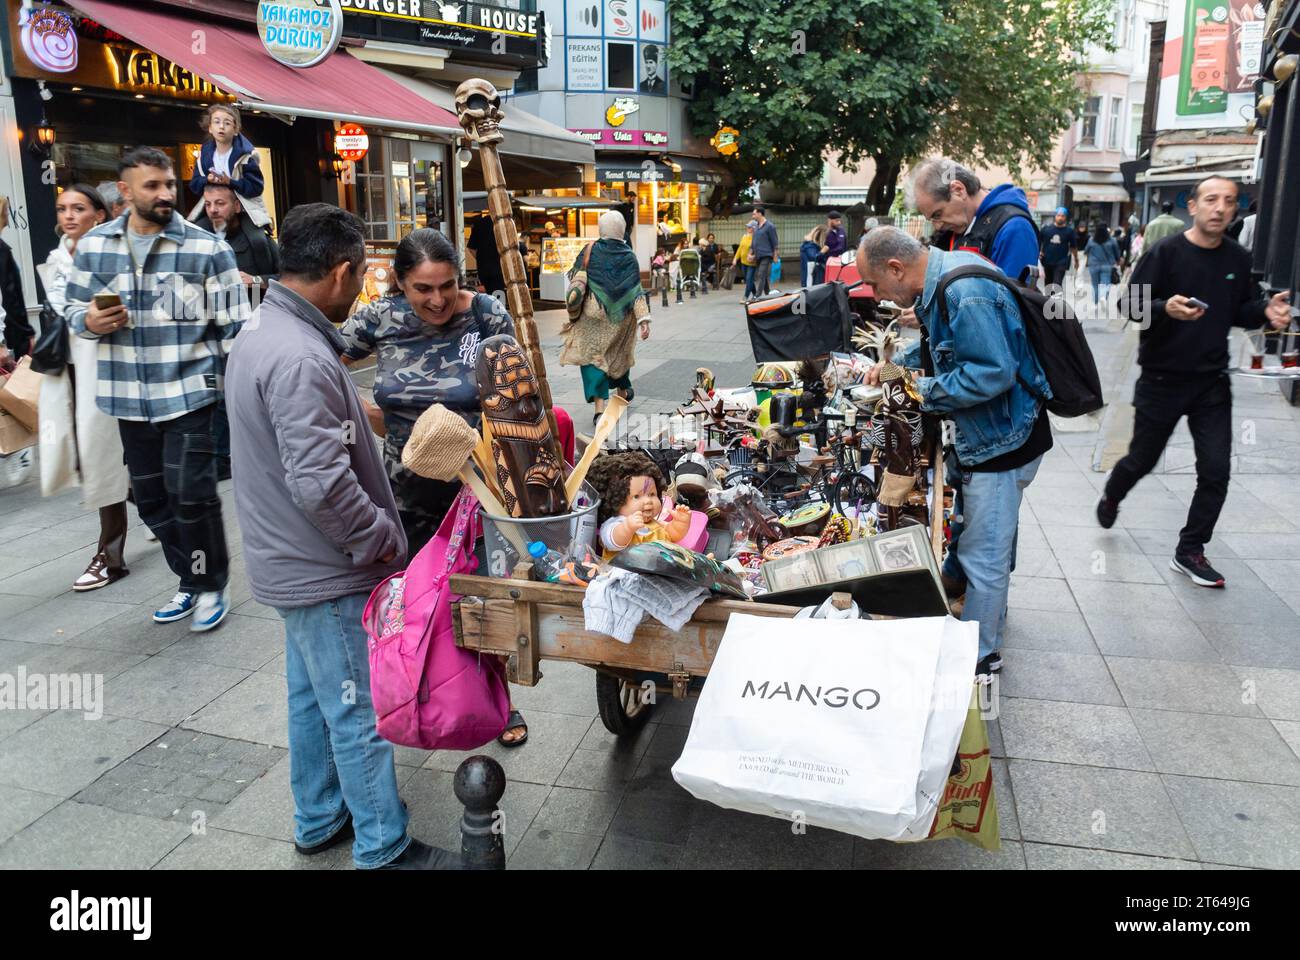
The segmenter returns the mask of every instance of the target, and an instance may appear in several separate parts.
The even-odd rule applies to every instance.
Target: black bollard
[[[690,298],[695,300],[697,293],[697,289],[698,283],[693,283],[690,288]]]
[[[683,303],[682,289],[683,285],[680,275],[679,275],[676,286],[676,303]]]
[[[668,295],[668,286],[666,283],[661,286],[662,301],[661,305],[666,308],[670,306]]]
[[[461,824],[461,853],[463,870],[501,870],[505,869],[504,819],[497,815],[498,804],[505,791],[506,779],[502,766],[490,756],[476,755],[468,758],[458,767],[454,779],[454,793],[465,809]]]

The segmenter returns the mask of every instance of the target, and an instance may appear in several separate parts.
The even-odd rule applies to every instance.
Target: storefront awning
[[[638,154],[599,156],[596,161],[595,175],[598,182],[637,182],[654,180],[706,184],[720,184],[729,180],[729,174],[720,164],[699,158],[677,155],[663,157]]]
[[[1071,189],[1074,202],[1098,202],[1127,203],[1130,198],[1128,192],[1121,186],[1115,185],[1082,183],[1076,184],[1066,182],[1065,187]]]
[[[446,134],[462,133],[454,115],[406,89],[376,69],[341,51],[314,67],[298,70],[282,65],[265,53],[256,31],[231,23],[203,22],[203,52],[195,53],[195,21],[176,14],[108,0],[67,0],[76,10],[145,48],[198,75],[238,98],[239,106],[274,114],[356,122],[372,126]]]
[[[499,151],[503,154],[531,157],[569,164],[589,164],[594,162],[594,149],[589,142],[565,129],[530,114],[507,102],[502,104],[503,120],[500,125],[504,138]],[[419,96],[448,111],[454,111],[455,95],[453,88],[429,82],[380,67],[375,69]]]
[[[670,159],[680,168],[679,179],[686,182],[717,185],[731,181],[731,175],[721,163],[696,157],[677,155],[672,155]]]
[[[618,202],[592,196],[566,197],[531,195],[515,196],[514,201],[520,205],[545,209],[611,209],[619,204]]]

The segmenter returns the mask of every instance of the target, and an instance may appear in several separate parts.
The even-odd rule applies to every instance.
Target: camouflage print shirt
[[[387,432],[385,451],[396,450],[399,456],[417,417],[432,404],[440,403],[477,425],[480,401],[474,370],[479,344],[490,336],[515,333],[512,319],[498,300],[484,293],[476,294],[471,309],[458,313],[442,327],[426,323],[418,317],[400,292],[359,309],[340,330],[347,347],[343,355],[358,361],[376,352],[377,366],[374,388],[375,403],[383,410]]]

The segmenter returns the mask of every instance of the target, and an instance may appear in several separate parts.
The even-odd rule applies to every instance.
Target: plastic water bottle
[[[542,541],[535,541],[528,544],[528,551],[538,578],[550,582],[558,582],[559,577],[564,568],[564,555],[556,550],[550,549]]]

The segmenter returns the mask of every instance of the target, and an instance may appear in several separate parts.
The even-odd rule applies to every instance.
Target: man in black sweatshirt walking
[[[1224,587],[1225,580],[1203,556],[1227,495],[1232,444],[1231,391],[1228,373],[1228,337],[1231,326],[1286,328],[1292,320],[1287,291],[1275,295],[1266,303],[1257,297],[1250,275],[1251,254],[1224,234],[1237,210],[1238,192],[1236,182],[1210,176],[1196,184],[1188,204],[1194,226],[1155,243],[1138,262],[1129,284],[1134,296],[1149,299],[1150,325],[1141,331],[1138,357],[1141,373],[1134,393],[1135,425],[1129,451],[1113,470],[1095,512],[1103,528],[1113,526],[1122,499],[1156,464],[1179,420],[1186,415],[1194,443],[1197,485],[1171,566],[1203,587]]]

